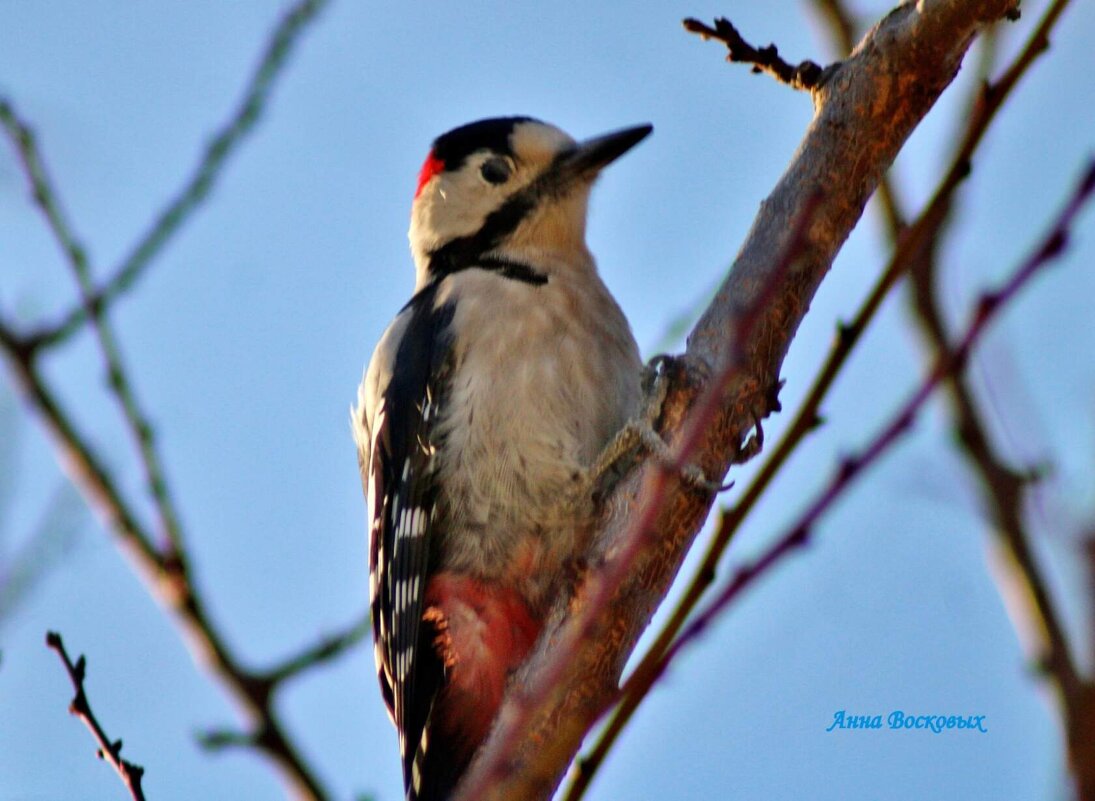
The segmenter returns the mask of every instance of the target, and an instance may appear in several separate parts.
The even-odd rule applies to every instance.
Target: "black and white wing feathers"
[[[436,455],[440,443],[436,441],[436,426],[445,398],[450,356],[450,334],[453,306],[444,304],[435,308],[437,284],[430,284],[419,292],[400,313],[378,347],[367,373],[363,422],[370,450],[362,456],[363,481],[368,495],[371,531],[370,540],[371,603],[378,670],[383,696],[400,734],[405,786],[414,788],[414,765],[433,702],[444,681],[444,668],[433,647],[435,633],[429,625],[422,625],[423,602],[438,534]]]

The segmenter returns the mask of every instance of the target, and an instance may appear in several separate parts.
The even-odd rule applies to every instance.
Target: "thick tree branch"
[[[709,375],[717,373],[739,350],[749,354],[749,363],[730,384],[725,401],[698,448],[699,464],[707,476],[722,476],[738,454],[747,432],[771,410],[782,359],[819,283],[901,145],[956,74],[966,50],[981,27],[1015,11],[1010,1],[925,0],[900,6],[879,23],[847,61],[835,66],[813,93],[817,114],[786,173],[764,204],[723,287],[693,331],[679,369],[673,371],[661,421],[662,432],[674,448]],[[616,696],[618,677],[625,660],[676,573],[686,551],[709,511],[711,499],[683,490],[673,481],[654,528],[659,534],[614,593],[610,607],[600,611],[596,632],[571,652],[555,646],[566,639],[568,619],[581,618],[595,575],[590,576],[570,605],[574,615],[560,608],[509,693],[495,728],[461,789],[461,799],[545,798],[550,795],[592,722]],[[809,197],[825,192],[802,253],[746,344],[733,341],[738,319],[770,282],[775,264]],[[630,519],[655,468],[648,465],[626,477],[607,500],[592,563],[609,562],[628,546],[619,538],[631,528]],[[534,712],[532,725],[515,729],[510,720],[523,718],[524,687],[538,688],[542,677],[552,675],[559,659],[567,660],[566,680],[553,687]]]
[[[812,0],[818,14],[827,25],[838,56],[843,59],[855,49],[858,33],[858,24],[854,16],[841,0]],[[904,228],[905,222],[896,202],[893,187],[893,166],[890,171],[882,180],[876,192],[875,197],[882,208],[884,217],[891,230],[900,230]],[[982,43],[996,26],[991,26],[981,37]]]
[[[48,646],[57,653],[65,668],[75,693],[68,710],[80,719],[92,734],[99,746],[98,756],[110,764],[126,787],[134,801],[144,801],[145,797],[142,788],[143,767],[130,762],[121,757],[122,739],[112,741],[107,735],[91,708],[84,686],[86,667],[86,659],[82,656],[73,664],[66,650],[60,633],[48,632],[46,640]]]

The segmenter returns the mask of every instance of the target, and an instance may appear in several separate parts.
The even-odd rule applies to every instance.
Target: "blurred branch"
[[[362,618],[344,631],[324,637],[314,644],[304,649],[296,655],[285,660],[279,665],[267,670],[264,679],[272,685],[281,685],[305,671],[335,659],[358,644],[371,630],[371,618],[367,611]]]
[[[818,85],[822,77],[822,68],[814,62],[807,60],[793,67],[780,56],[774,43],[758,49],[746,42],[732,23],[727,18],[716,18],[714,28],[694,18],[687,18],[682,22],[686,31],[699,35],[702,39],[720,41],[728,49],[727,62],[751,64],[753,73],[766,72],[781,82],[799,90],[812,90]]]
[[[154,433],[148,418],[139,405],[134,388],[127,377],[119,348],[101,306],[93,298],[93,281],[88,257],[61,209],[58,192],[52,184],[31,130],[16,114],[10,103],[0,100],[0,120],[17,150],[34,199],[64,254],[75,279],[87,316],[90,321],[104,359],[109,386],[119,404],[125,424],[134,442],[145,476],[145,480],[159,517],[161,538],[180,559],[183,551],[178,518],[164,475],[163,467],[154,443]]]
[[[962,373],[974,346],[994,319],[1036,275],[1061,256],[1067,246],[1070,226],[1095,191],[1095,161],[1091,161],[1083,169],[1077,187],[1042,242],[998,290],[982,293],[956,345],[952,347],[944,343],[930,373],[909,399],[860,453],[843,459],[827,485],[781,538],[750,564],[739,568],[735,575],[706,607],[689,624],[670,648],[660,666],[662,672],[682,648],[702,634],[718,614],[747,588],[793,550],[805,545],[818,521],[850,487],[851,483],[911,429],[918,413],[937,388],[946,381],[951,382]]]
[[[742,351],[749,360],[731,381],[713,421],[702,434],[696,453],[698,465],[708,477],[722,477],[731,463],[741,457],[749,431],[778,405],[774,394],[783,357],[813,295],[870,196],[901,146],[954,76],[968,46],[982,26],[1013,11],[1010,0],[971,4],[957,0],[923,0],[902,5],[884,18],[871,35],[871,45],[826,71],[812,94],[817,114],[784,176],[764,203],[724,285],[690,335],[686,354],[673,362],[659,428],[672,449],[684,438],[691,411],[703,396],[707,380]],[[672,476],[666,501],[634,566],[611,594],[610,610],[573,653],[555,648],[565,641],[575,611],[600,594],[599,576],[611,568],[597,568],[570,603],[557,606],[530,658],[512,683],[495,726],[457,795],[463,799],[548,798],[594,720],[618,695],[618,678],[627,657],[680,566],[681,560],[705,519],[713,499],[682,487]],[[589,564],[607,566],[628,549],[625,533],[632,531],[634,516],[644,514],[643,491],[659,470],[649,458],[614,488],[604,505]],[[804,249],[745,344],[735,341],[738,321],[768,284],[803,208],[818,191],[827,192],[811,224]],[[531,717],[522,711],[523,698],[556,672],[558,652],[569,658],[564,678],[552,685]],[[527,718],[531,724],[518,730],[511,721]],[[832,183],[834,165],[840,165],[841,182]],[[906,81],[891,81],[898,64]]]
[[[68,554],[75,543],[84,522],[83,505],[70,484],[61,479],[45,505],[40,518],[22,546],[10,553],[0,553],[0,627],[9,620],[20,603],[26,600],[35,587],[64,556]]]
[[[811,0],[819,15],[827,25],[836,48],[838,57],[843,58],[851,54],[855,49],[858,26],[855,16],[841,0]],[[880,183],[875,195],[882,208],[883,215],[891,231],[901,231],[905,226],[905,218],[900,210],[894,194],[893,179],[894,165]],[[981,37],[982,46],[987,36],[995,29],[994,25],[989,27]]]
[[[1034,634],[1035,661],[1054,687],[1065,724],[1066,738],[1072,772],[1088,787],[1079,797],[1085,801],[1095,799],[1095,740],[1091,720],[1084,726],[1081,721],[1095,714],[1090,698],[1091,694],[1071,657],[1064,627],[1031,548],[1031,538],[1023,518],[1026,489],[1033,479],[1032,471],[1021,472],[1011,467],[995,449],[966,374],[948,375],[946,393],[956,439],[973,473],[979,480],[996,539],[1006,556],[1005,573],[997,575],[1002,595],[1009,601],[1007,607],[1015,619],[1016,629]],[[937,261],[934,251],[919,262],[912,275],[911,298],[927,348],[937,354],[946,352],[949,337],[940,307]]]
[[[49,632],[46,639],[48,646],[58,654],[63,663],[73,687],[75,694],[69,708],[70,713],[78,717],[91,732],[99,745],[98,756],[108,762],[114,769],[128,790],[134,801],[144,801],[145,797],[141,785],[144,768],[121,758],[122,740],[111,741],[103,729],[93,712],[86,694],[84,684],[86,668],[86,659],[81,655],[74,665],[71,661],[59,633]]]
[[[817,13],[827,25],[830,31],[830,38],[835,42],[838,57],[843,58],[852,52],[855,47],[859,26],[855,16],[842,0],[811,0],[812,5],[816,8]]]
[[[107,304],[128,289],[170,238],[206,198],[226,159],[256,122],[287,57],[305,27],[326,4],[326,0],[301,0],[284,15],[271,36],[262,60],[235,116],[212,142],[193,177],[160,216],[120,268],[101,289],[95,289],[87,256],[64,216],[29,127],[19,119],[9,102],[0,101],[0,122],[16,148],[33,195],[79,284],[82,305],[58,325],[21,335],[0,313],[0,344],[14,380],[52,438],[60,462],[85,499],[114,534],[154,596],[172,610],[195,659],[221,682],[245,718],[249,741],[278,767],[291,793],[300,799],[323,799],[328,795],[282,726],[272,702],[276,687],[307,668],[332,658],[361,639],[357,630],[325,640],[264,674],[246,669],[210,617],[194,580],[147,417],[141,412],[106,320]],[[68,338],[85,320],[92,323],[107,366],[110,388],[119,401],[126,424],[135,440],[162,529],[159,546],[138,516],[136,504],[127,499],[40,371],[39,357]]]
[[[968,377],[958,373],[947,378],[948,406],[956,439],[970,469],[980,485],[981,494],[993,524],[991,529],[1004,556],[1003,569],[996,577],[1017,631],[1027,634],[1024,645],[1034,650],[1034,659],[1052,687],[1063,721],[1069,763],[1081,801],[1095,801],[1095,681],[1085,679],[1072,657],[1061,615],[1055,604],[1031,546],[1032,539],[1023,515],[1028,487],[1036,477],[1036,471],[1014,469],[997,450]],[[939,240],[924,250],[912,271],[909,299],[927,349],[937,355],[946,349],[949,336],[941,304],[942,288],[938,264]],[[1067,3],[1053,3],[1026,51],[1036,54],[1047,49],[1049,27]],[[991,96],[991,85],[986,85],[985,96]],[[1095,613],[1094,605],[1086,613]]]
[[[301,35],[330,0],[299,0],[284,14],[268,40],[263,55],[244,92],[242,99],[228,120],[210,139],[201,158],[189,178],[160,212],[101,288],[90,290],[85,300],[56,323],[37,330],[28,339],[37,346],[54,345],[69,338],[87,320],[89,312],[106,307],[132,287],[171,239],[203,204],[214,187],[229,159],[252,131],[264,112],[271,92]]]
[[[989,323],[1032,277],[1062,253],[1069,225],[1095,189],[1095,161],[1087,167],[1077,190],[1040,247],[1030,256],[1001,290],[983,295],[958,344],[953,349],[944,343],[933,368],[920,387],[859,455],[845,458],[827,485],[795,523],[752,563],[739,568],[731,580],[674,640],[678,620],[682,625],[700,592],[714,580],[714,562],[703,561],[676,612],[642,662],[634,670],[621,690],[622,702],[589,755],[579,761],[577,773],[563,799],[575,801],[583,795],[612,744],[639,703],[683,648],[702,634],[717,616],[748,588],[794,550],[805,545],[815,525],[857,478],[910,430],[918,412],[941,383],[958,379],[971,351]],[[742,505],[751,506],[758,482],[752,483],[737,507],[722,514],[711,548],[726,544],[741,522]],[[772,462],[781,461],[775,453],[758,477],[762,489],[773,473]],[[795,423],[804,419],[801,412]]]
[[[252,727],[265,733],[258,747],[277,765],[297,798],[319,799],[328,797],[282,728],[271,703],[272,686],[245,669],[208,613],[192,579],[187,562],[159,551],[85,436],[78,431],[52,389],[44,382],[32,350],[0,317],[0,349],[5,353],[13,378],[51,436],[60,461],[72,482],[79,488],[89,506],[97,511],[105,527],[115,534],[121,546],[153,595],[172,610],[194,658],[223,683]]]
[[[1063,717],[1069,760],[1082,800],[1095,799],[1095,689],[1083,680],[1071,658],[1064,628],[1030,547],[1031,537],[1022,518],[1027,486],[1035,477],[1033,471],[1017,471],[996,451],[967,375],[956,372],[947,377],[946,388],[956,439],[977,479],[994,525],[992,529],[1007,558],[1006,573],[997,578],[1011,587],[1000,586],[1019,630],[1034,633],[1035,658],[1053,685]],[[943,224],[938,234],[921,248],[911,266],[910,300],[927,347],[938,359],[947,351],[949,339],[940,302],[942,288],[939,282],[938,255],[942,244]],[[993,25],[982,38],[976,85],[986,87],[981,97],[975,96],[970,104],[972,122],[982,117],[979,107],[986,102],[999,103],[1036,56],[1047,48],[1049,32],[1067,3],[1058,1],[1050,6],[1026,47],[994,88],[986,82],[995,62],[998,29]],[[829,23],[834,37],[842,48],[850,48],[854,29],[850,15],[841,0],[815,0]],[[883,208],[891,237],[897,242],[901,234],[901,204],[893,187],[884,181]]]

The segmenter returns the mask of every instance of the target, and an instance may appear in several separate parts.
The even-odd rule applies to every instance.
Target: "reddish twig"
[[[641,495],[643,502],[634,515],[629,529],[620,539],[620,547],[602,568],[591,572],[579,590],[577,611],[554,648],[552,661],[537,677],[535,685],[522,693],[513,715],[498,722],[512,732],[522,731],[570,665],[570,656],[577,643],[593,635],[621,582],[632,570],[638,557],[646,547],[671,485],[689,462],[711,420],[723,402],[731,378],[741,370],[750,347],[761,312],[807,244],[807,234],[821,196],[816,196],[807,203],[797,223],[788,236],[768,284],[760,289],[738,319],[731,357],[711,382],[693,409],[668,462],[651,472]],[[456,799],[478,799],[499,772],[504,772],[515,738],[511,736],[500,739],[501,747],[482,754],[458,789]]]
[[[918,412],[940,384],[965,366],[972,349],[990,323],[999,313],[1036,274],[1060,255],[1066,247],[1071,223],[1095,190],[1095,160],[1085,167],[1079,185],[1041,244],[997,291],[983,293],[958,343],[939,358],[925,380],[888,423],[860,453],[844,459],[830,481],[784,535],[752,562],[739,568],[734,576],[717,595],[692,621],[672,645],[661,662],[661,674],[682,649],[698,637],[726,607],[783,558],[806,543],[814,526],[856,479],[910,429]]]
[[[63,643],[61,635],[55,632],[47,632],[46,645],[58,654],[63,663],[73,687],[75,694],[69,708],[70,713],[79,718],[91,732],[98,744],[98,756],[110,764],[126,787],[134,801],[146,801],[142,788],[142,779],[145,769],[121,757],[123,743],[121,739],[111,740],[108,736],[92,711],[84,686],[86,667],[86,659],[82,654],[75,663],[71,661]]]
[[[751,64],[753,73],[767,72],[779,81],[799,90],[813,90],[820,83],[824,70],[815,62],[806,59],[795,67],[779,56],[777,47],[773,44],[758,49],[748,43],[727,18],[716,18],[713,28],[694,18],[686,18],[682,23],[686,31],[699,35],[705,40],[715,40],[724,44],[728,50],[727,61]]]
[[[1003,556],[994,577],[1017,630],[1030,633],[1031,657],[1055,698],[1062,719],[1069,764],[1080,800],[1095,801],[1095,682],[1086,679],[1072,657],[1063,618],[1033,551],[1032,534],[1023,515],[1030,485],[1038,479],[1039,470],[1015,468],[997,449],[968,376],[959,373],[947,377],[946,392],[954,439],[978,485],[992,524],[990,529]],[[936,355],[946,352],[949,337],[940,299],[938,254],[942,247],[937,238],[913,267],[908,300],[927,349]],[[1032,52],[1043,52],[1048,38],[1040,27]],[[984,49],[982,71],[987,72],[995,47]],[[1046,14],[1060,13],[1065,3],[1054,4]]]

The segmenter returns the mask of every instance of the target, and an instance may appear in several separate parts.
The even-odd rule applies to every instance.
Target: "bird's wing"
[[[435,428],[442,409],[450,351],[448,331],[453,312],[452,305],[436,306],[436,284],[421,290],[404,308],[378,346],[367,374],[364,401],[365,430],[369,432],[369,453],[362,460],[363,477],[369,502],[371,598],[377,665],[383,696],[399,732],[406,787],[412,786],[412,767],[434,700],[444,681],[444,668],[433,647],[433,627],[422,626],[423,601],[438,537],[436,454]]]

